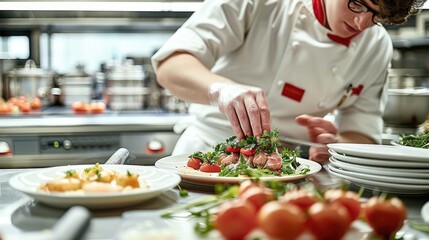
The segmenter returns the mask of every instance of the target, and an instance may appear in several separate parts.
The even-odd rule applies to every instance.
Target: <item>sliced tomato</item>
[[[202,172],[221,172],[221,167],[216,163],[214,163],[212,164],[207,162],[202,164],[199,170]]]
[[[229,145],[227,146],[226,147],[226,151],[230,152],[231,153],[236,153],[240,152],[240,147],[234,146],[236,147],[233,147]]]
[[[189,158],[187,164],[187,166],[192,168],[196,170],[199,170],[202,164],[202,160],[198,158]]]
[[[240,149],[240,153],[247,156],[253,156],[256,152],[256,147],[252,148],[242,148]]]

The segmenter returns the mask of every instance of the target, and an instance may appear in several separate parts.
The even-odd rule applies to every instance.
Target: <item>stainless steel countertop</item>
[[[166,235],[167,239],[176,239],[185,240],[202,239],[193,232],[193,222],[186,218],[170,219],[163,219],[159,217],[162,211],[168,208],[176,206],[200,197],[213,194],[210,187],[203,187],[195,188],[195,186],[189,185],[182,183],[181,186],[190,191],[189,197],[183,198],[179,197],[177,189],[170,190],[153,199],[134,207],[123,208],[104,210],[91,210],[92,217],[90,225],[83,237],[83,239],[99,240],[104,239],[130,239],[128,234],[144,231],[146,235],[153,229],[157,229],[157,239],[161,239],[161,235]],[[8,184],[9,179],[14,175],[31,169],[0,169],[0,234],[13,234],[25,232],[42,230],[51,228],[57,220],[66,210],[53,208],[36,202],[30,198],[11,188]],[[401,197],[408,209],[408,214],[409,218],[419,218],[421,209],[424,203],[428,200],[428,196],[413,197]],[[338,179],[332,177],[324,170],[309,179],[309,181],[316,182],[322,188],[328,188],[339,185]],[[409,234],[413,234],[415,240],[429,239],[429,235],[419,231],[411,229],[407,225],[400,231]],[[346,237],[346,240],[355,240],[356,238]],[[366,197],[370,197],[371,193],[365,193]],[[210,239],[219,239],[217,235]]]

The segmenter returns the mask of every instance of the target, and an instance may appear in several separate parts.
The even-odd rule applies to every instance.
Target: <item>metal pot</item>
[[[414,88],[394,89],[388,89],[388,94],[389,98],[388,100],[383,118],[385,123],[393,125],[402,126],[416,126],[424,122],[428,118],[429,112],[429,88],[419,87]]]
[[[163,110],[170,112],[184,113],[188,111],[188,105],[182,100],[178,98],[171,94],[168,90],[162,88],[161,92],[160,105]]]
[[[5,93],[5,98],[7,99],[11,97],[24,96],[32,98],[39,97],[45,104],[49,103],[50,91],[53,85],[54,81],[54,73],[45,70],[40,68],[37,68],[35,62],[32,60],[27,60],[24,68],[19,69],[15,69],[8,72],[6,76]]]
[[[59,103],[63,105],[71,105],[77,101],[86,102],[90,102],[93,96],[93,81],[92,76],[88,74],[82,69],[78,67],[77,71],[68,73],[63,75],[58,78],[57,84],[60,89]]]

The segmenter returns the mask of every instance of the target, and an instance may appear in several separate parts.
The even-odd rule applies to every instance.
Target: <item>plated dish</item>
[[[404,160],[409,161],[429,163],[429,155],[427,149],[413,148],[411,149],[397,146],[387,145],[365,144],[341,143],[334,143],[332,144],[327,144],[328,148],[333,150],[338,153],[345,154],[351,156],[369,158],[375,159],[390,160],[398,160],[402,161]]]
[[[340,160],[344,162],[357,164],[362,165],[374,166],[391,167],[414,168],[423,168],[428,169],[429,167],[429,160],[428,162],[424,162],[410,161],[410,160],[406,158],[399,160],[381,159],[361,157],[356,156],[352,156],[334,151],[333,149],[329,149],[328,151],[332,156],[335,159]]]
[[[166,157],[159,160],[154,165],[159,168],[164,169],[172,170],[180,175],[181,179],[185,181],[207,184],[225,183],[234,184],[238,183],[244,180],[247,177],[219,177],[217,173],[205,173],[187,168],[186,167],[189,155],[185,154],[181,155],[178,155]],[[316,162],[297,157],[297,162],[303,165],[307,165],[310,171],[305,174],[297,174],[282,176],[262,177],[261,180],[266,181],[274,180],[286,182],[299,180],[310,176],[320,171],[322,167]]]
[[[135,174],[139,176],[137,180],[143,187],[135,188],[130,191],[96,193],[74,192],[59,192],[51,191],[47,192],[40,189],[45,183],[50,182],[65,176],[67,172],[72,170],[80,173],[95,165],[71,165],[69,166],[46,168],[23,173],[16,175],[10,179],[9,183],[11,187],[33,198],[38,201],[52,206],[64,208],[76,205],[81,205],[90,208],[103,208],[122,207],[136,204],[155,197],[161,194],[165,191],[173,188],[180,183],[180,176],[173,172],[146,166],[122,165],[99,165],[104,169],[117,172],[123,174]]]

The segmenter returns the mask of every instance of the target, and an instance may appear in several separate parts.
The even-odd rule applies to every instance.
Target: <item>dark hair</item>
[[[391,24],[401,24],[406,22],[409,17],[418,13],[426,0],[374,0],[380,7],[380,14],[381,18],[385,20],[386,23]]]

